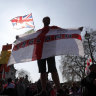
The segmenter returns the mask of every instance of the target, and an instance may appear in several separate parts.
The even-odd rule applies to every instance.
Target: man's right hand
[[[16,35],[16,39],[20,38],[18,37],[20,36]]]
[[[81,31],[83,30],[83,27],[81,27],[77,28]]]

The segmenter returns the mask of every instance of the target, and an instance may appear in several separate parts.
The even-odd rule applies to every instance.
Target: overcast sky
[[[4,45],[8,43],[11,44],[15,40],[15,36],[21,34],[25,33],[27,30],[31,30],[27,28],[28,29],[24,29],[26,28],[18,30],[13,29],[13,27],[10,21],[13,18],[19,16],[21,16],[32,13],[35,26],[35,30],[37,30],[43,27],[42,20],[43,17],[48,16],[51,18],[51,24],[49,25],[56,25],[63,28],[77,28],[82,26],[86,27],[90,27],[91,28],[96,29],[96,0],[0,0],[0,20],[0,52],[2,48],[2,45]],[[37,63],[36,61],[31,61],[33,62],[29,62],[20,64],[15,64],[15,68],[18,69],[23,69],[28,70],[31,74],[31,76],[34,82],[37,80],[38,80],[39,76],[38,70]],[[60,66],[59,58],[56,58],[57,65],[58,71],[59,69],[59,64]],[[60,78],[61,83],[62,81],[61,75],[59,70]]]

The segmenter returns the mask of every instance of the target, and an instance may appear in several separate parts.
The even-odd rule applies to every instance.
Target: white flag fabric
[[[45,27],[37,31],[38,32],[22,35],[21,34],[17,40],[16,40],[10,57],[8,65],[11,65],[12,64],[26,62],[36,60],[47,58],[52,56],[65,55],[69,55],[84,56],[84,52],[82,42],[81,35],[81,31],[78,29],[63,29],[55,26],[51,26],[49,27]]]

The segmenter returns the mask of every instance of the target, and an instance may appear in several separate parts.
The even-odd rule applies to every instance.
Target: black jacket
[[[96,73],[92,72],[82,80],[81,81],[81,86],[82,84],[83,88],[84,86],[87,91],[86,96],[96,96],[96,85],[93,84],[94,79],[96,79]]]

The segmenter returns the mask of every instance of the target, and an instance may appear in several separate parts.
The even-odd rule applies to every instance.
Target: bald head
[[[49,26],[50,22],[50,18],[48,17],[44,17],[43,20],[44,26]]]

